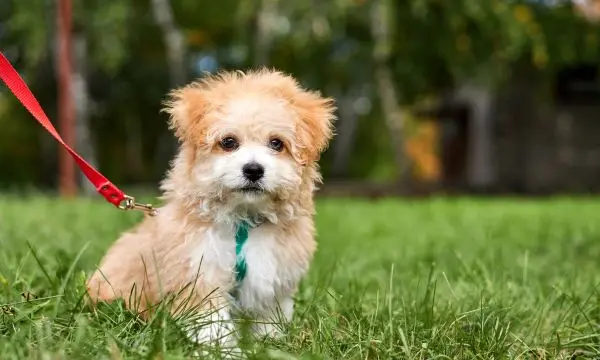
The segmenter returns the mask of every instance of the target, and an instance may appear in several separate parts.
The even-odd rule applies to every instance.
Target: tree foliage
[[[467,0],[421,0],[399,1],[386,0],[390,10],[387,15],[392,24],[389,62],[402,104],[410,104],[468,80],[475,80],[500,87],[517,63],[528,63],[543,74],[551,75],[563,66],[583,61],[597,61],[600,55],[598,26],[575,14],[569,1],[548,7],[543,1]],[[156,141],[166,130],[165,117],[159,113],[160,102],[169,88],[165,49],[160,30],[153,21],[149,0],[90,0],[73,2],[75,29],[84,33],[89,43],[89,81],[93,104],[91,123],[94,144],[99,155],[100,167],[117,181],[157,181],[167,164],[155,164]],[[372,176],[380,165],[372,157],[389,160],[389,142],[380,140],[385,132],[373,82],[373,44],[369,15],[373,1],[361,0],[312,1],[276,1],[276,11],[269,16],[270,45],[268,49],[268,64],[294,74],[305,84],[331,94],[359,93],[362,102],[373,104],[366,113],[360,115],[358,146],[353,150],[360,162],[354,175],[364,177]],[[246,68],[254,64],[257,19],[261,10],[261,1],[222,0],[217,2],[171,1],[176,20],[187,41],[189,66],[186,70],[190,77],[201,76],[201,71],[215,68]],[[13,0],[1,2],[0,10],[0,39],[6,52],[25,75],[51,117],[55,119],[54,42],[54,0]],[[26,178],[52,185],[54,178],[46,175],[35,165],[41,159],[49,159],[49,168],[53,166],[51,141],[35,141],[46,136],[4,91],[0,96],[0,124],[11,123],[0,135],[0,181],[9,182]]]

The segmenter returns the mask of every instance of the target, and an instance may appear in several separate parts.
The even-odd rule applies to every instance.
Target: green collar
[[[247,263],[245,258],[242,252],[242,250],[249,236],[249,230],[258,226],[261,222],[254,222],[252,223],[243,219],[241,222],[236,225],[235,242],[236,240],[236,256],[235,271],[236,281],[239,285],[243,281],[246,275],[247,271]]]

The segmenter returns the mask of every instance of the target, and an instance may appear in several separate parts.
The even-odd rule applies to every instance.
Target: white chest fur
[[[285,245],[285,239],[277,238],[283,236],[274,225],[267,224],[253,229],[249,232],[249,237],[242,251],[247,263],[247,273],[239,288],[238,299],[239,305],[245,310],[258,313],[269,311],[280,302],[291,295],[307,269],[286,261],[289,250]]]
[[[306,266],[301,266],[296,262],[286,261],[292,254],[288,254],[289,250],[285,245],[284,234],[273,224],[264,224],[249,231],[248,238],[242,250],[247,266],[246,276],[238,287],[236,302],[242,310],[259,315],[272,311],[277,307],[282,307],[294,290],[306,271]],[[236,257],[235,250],[235,233],[232,226],[216,225],[208,230],[199,244],[191,253],[191,266],[197,272],[200,265],[200,271],[208,282],[225,284],[227,279],[215,279],[221,274],[226,274],[229,280],[233,278]]]

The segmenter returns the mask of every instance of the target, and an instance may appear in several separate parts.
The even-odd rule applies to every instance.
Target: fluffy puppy
[[[193,309],[209,323],[190,333],[197,342],[218,341],[221,346],[235,346],[231,314],[234,309],[241,310],[256,320],[253,329],[257,335],[277,335],[279,331],[275,321],[292,319],[294,294],[312,259],[316,246],[315,240],[313,192],[320,177],[316,161],[331,139],[334,116],[333,100],[301,88],[293,78],[276,71],[262,70],[246,73],[225,73],[193,83],[171,93],[165,111],[170,114],[170,124],[180,142],[180,149],[162,185],[164,204],[155,217],[147,217],[134,229],[126,233],[111,247],[87,285],[92,302],[125,299],[130,309],[145,314],[168,295],[174,296],[173,313]],[[236,256],[236,236],[246,236],[246,240]],[[245,224],[247,233],[240,235],[240,224]],[[244,275],[240,276],[240,262],[244,263]]]

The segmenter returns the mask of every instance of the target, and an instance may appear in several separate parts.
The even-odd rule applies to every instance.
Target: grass
[[[245,348],[253,359],[562,359],[600,357],[600,202],[594,199],[512,200],[437,199],[424,201],[320,200],[317,221],[320,247],[312,267],[297,296],[296,317],[281,341],[246,341]],[[143,322],[117,304],[91,311],[84,303],[83,281],[118,234],[139,220],[140,214],[122,213],[101,202],[89,200],[63,201],[41,197],[20,200],[0,196],[0,359],[178,359],[189,358],[195,349],[180,332],[181,319],[173,319],[160,311],[150,322]]]

